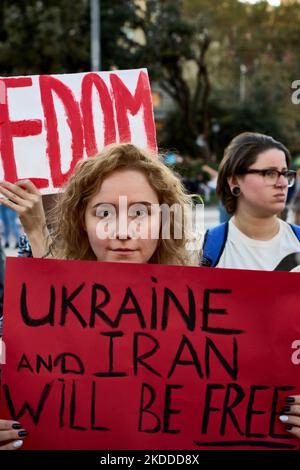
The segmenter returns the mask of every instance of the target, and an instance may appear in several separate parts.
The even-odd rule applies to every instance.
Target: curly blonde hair
[[[192,207],[192,197],[186,193],[179,179],[158,158],[148,151],[142,150],[132,144],[113,144],[106,147],[96,156],[80,161],[66,185],[64,192],[59,195],[57,203],[50,216],[51,224],[53,228],[51,236],[52,240],[51,251],[54,256],[65,259],[96,260],[96,257],[90,246],[85,227],[85,214],[87,205],[92,196],[99,190],[106,177],[119,170],[134,170],[142,172],[146,177],[150,185],[157,195],[160,204],[165,204],[171,207],[175,204],[180,205],[181,208]],[[151,263],[174,265],[193,265],[198,263],[199,253],[192,252],[186,248],[188,240],[186,211],[183,212],[183,224],[182,237],[178,239],[173,238],[175,221],[173,212],[171,210],[170,231],[170,239],[160,237],[157,248],[149,261]]]

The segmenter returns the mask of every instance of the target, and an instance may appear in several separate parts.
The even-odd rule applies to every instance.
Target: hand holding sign
[[[0,182],[0,192],[5,198],[0,198],[0,203],[14,210],[18,215],[25,231],[29,238],[34,256],[41,257],[45,254],[47,247],[47,240],[48,232],[47,232],[45,216],[43,208],[42,199],[40,192],[30,180],[17,181],[15,184],[5,181]]]
[[[285,424],[285,429],[299,439],[300,439],[300,394],[295,396],[290,396],[286,398],[286,405],[282,409],[282,414],[279,419]]]
[[[23,445],[23,440],[25,436],[26,438],[27,432],[22,427],[20,423],[8,420],[0,420],[0,450],[15,450],[19,448]]]

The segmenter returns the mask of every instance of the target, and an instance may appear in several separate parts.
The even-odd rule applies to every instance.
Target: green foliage
[[[21,0],[15,1],[1,0],[0,7],[0,39],[1,75],[80,72],[90,70],[90,0]],[[126,28],[135,27],[138,11],[131,0],[122,0],[122,2],[113,2],[109,0],[101,0],[101,27],[102,69],[107,70],[116,65],[122,68],[127,68],[133,65],[129,59],[130,55],[128,51],[129,43],[126,32]]]
[[[89,39],[87,32],[89,27],[88,2],[84,1],[74,2],[70,0],[61,1],[23,0],[16,2],[2,0],[0,7],[1,16],[0,27],[0,43],[1,73],[4,75],[15,74],[54,73],[87,70],[89,62],[89,50],[88,43]]]
[[[196,22],[200,22],[212,38],[207,60],[211,83],[210,106],[210,116],[216,118],[220,126],[220,132],[210,136],[211,148],[221,156],[225,147],[233,136],[242,131],[257,131],[273,135],[277,139],[283,140],[290,149],[296,151],[300,149],[299,131],[300,127],[299,107],[291,103],[291,83],[300,77],[299,23],[300,19],[300,1],[292,1],[275,8],[270,6],[267,1],[260,1],[253,5],[233,0],[184,0],[183,4],[185,17]],[[246,67],[246,72],[243,78],[240,69],[241,65]],[[241,83],[244,79],[244,97],[241,96]]]

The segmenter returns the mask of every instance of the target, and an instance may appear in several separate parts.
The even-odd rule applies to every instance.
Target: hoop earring
[[[233,188],[232,191],[233,196],[238,197],[241,193],[241,191],[239,187],[237,186]]]

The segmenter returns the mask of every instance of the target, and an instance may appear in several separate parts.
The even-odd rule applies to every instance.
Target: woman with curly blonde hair
[[[167,167],[148,152],[140,149],[131,144],[114,144],[104,149],[98,156],[82,161],[69,180],[67,185],[51,218],[56,223],[53,235],[53,248],[58,256],[67,259],[146,262],[151,263],[179,265],[191,264],[191,256],[186,247],[188,241],[186,230],[182,230],[182,236],[178,238],[173,237],[176,227],[176,210],[183,210],[183,222],[187,223],[188,211],[191,207],[191,198],[185,192],[179,180]],[[149,233],[142,233],[134,241],[129,234],[112,233],[113,237],[107,251],[98,252],[99,247],[94,236],[101,223],[116,230],[122,216],[119,197],[127,199],[124,209],[128,213],[125,225],[138,228],[142,231],[146,227]],[[170,237],[162,237],[163,228],[168,222],[170,226]],[[175,208],[175,213],[172,209],[162,219],[161,205],[166,208]],[[154,238],[151,237],[150,228],[156,233]],[[106,243],[103,235],[101,242]]]
[[[28,236],[34,258],[50,256],[71,260],[85,260],[182,265],[198,264],[198,255],[188,249],[188,240],[189,219],[192,208],[192,199],[185,192],[178,178],[155,156],[130,144],[115,144],[105,148],[95,157],[80,161],[63,192],[59,194],[55,206],[50,213],[51,235],[48,231],[44,214],[41,195],[31,181],[25,180],[14,183],[0,182],[0,192],[8,199],[2,199],[2,204],[12,208],[18,213],[24,229]],[[0,420],[0,450],[12,450],[20,448],[27,433],[19,422]]]
[[[189,249],[192,205],[192,198],[185,191],[179,179],[154,155],[150,151],[142,150],[132,144],[114,144],[105,148],[96,156],[81,161],[68,181],[63,192],[58,195],[56,203],[50,214],[51,238],[47,231],[40,193],[30,181],[20,181],[15,184],[4,182],[0,183],[0,192],[8,199],[2,199],[3,204],[14,209],[18,214],[29,239],[34,257],[52,256],[66,259],[152,263],[176,265],[188,265],[197,264],[198,258],[197,251]]]

